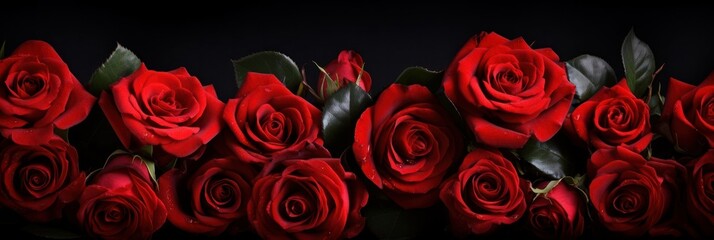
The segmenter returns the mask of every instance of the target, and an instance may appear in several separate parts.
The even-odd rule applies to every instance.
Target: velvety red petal
[[[73,89],[67,104],[67,108],[54,122],[55,126],[61,129],[66,129],[79,123],[85,119],[88,115],[96,99],[95,97],[81,87],[81,85],[78,85]]]
[[[54,59],[61,60],[60,56],[58,54],[51,45],[46,42],[37,40],[29,40],[24,42],[19,46],[15,50],[12,55],[21,56],[34,56],[50,58]]]

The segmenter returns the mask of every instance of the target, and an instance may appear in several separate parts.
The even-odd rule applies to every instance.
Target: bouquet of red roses
[[[306,65],[319,73],[318,81],[308,81],[304,71],[287,56],[277,52],[261,52],[233,61],[238,90],[232,99],[219,99],[212,85],[204,85],[184,67],[169,71],[152,70],[130,51],[120,45],[83,85],[49,44],[39,41],[26,41],[7,56],[0,50],[0,161],[0,223],[39,237],[64,238],[141,239],[183,236],[235,236],[274,239],[302,239],[460,237],[476,236],[509,237],[531,235],[546,239],[649,237],[706,238],[714,235],[714,73],[695,87],[671,77],[664,93],[651,48],[630,32],[621,46],[624,73],[620,78],[605,60],[586,54],[564,62],[549,48],[534,49],[523,38],[509,39],[494,33],[481,33],[469,39],[444,72],[414,66],[403,71],[394,83],[377,93],[364,60],[355,51],[343,51],[328,65]]]

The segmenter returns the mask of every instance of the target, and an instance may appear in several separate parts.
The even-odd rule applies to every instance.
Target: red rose
[[[624,146],[636,152],[641,152],[645,149],[652,139],[653,135],[651,132],[649,118],[649,107],[645,102],[635,97],[628,88],[625,80],[621,80],[619,84],[611,88],[605,87],[601,88],[596,94],[576,108],[565,121],[564,126],[565,129],[589,145],[597,149],[606,148],[613,148],[617,146]]]
[[[219,133],[221,127],[220,114],[224,105],[218,98],[212,86],[203,87],[197,78],[192,76],[182,67],[169,72],[161,72],[148,70],[143,63],[136,72],[118,81],[100,95],[99,104],[122,143],[127,149],[137,149],[145,145],[152,145],[161,146],[156,151],[177,157],[187,157],[201,148]]]
[[[84,188],[85,174],[79,170],[77,153],[75,149],[58,137],[54,135],[47,144],[26,146],[15,144],[7,140],[0,144],[0,171],[2,175],[0,182],[0,203],[17,212],[29,221],[38,222],[44,222],[61,218],[64,207],[78,199]]]
[[[510,224],[516,222],[524,213],[527,206],[521,186],[521,181],[514,166],[498,152],[494,150],[477,149],[467,155],[455,176],[445,181],[441,189],[440,197],[448,209],[449,213],[452,231],[458,236],[470,234],[484,234],[492,231],[501,224]]]
[[[179,229],[187,232],[211,235],[219,235],[225,231],[236,232],[248,227],[247,215],[247,206],[251,192],[251,183],[256,174],[251,168],[244,163],[231,158],[215,158],[199,162],[200,166],[186,166],[180,169],[175,168],[163,174],[158,180],[161,198],[168,209],[168,220]]]
[[[537,195],[529,207],[527,218],[531,229],[535,235],[542,239],[576,239],[583,234],[586,218],[584,212],[585,202],[580,192],[574,187],[565,183],[560,182],[545,195]],[[537,185],[538,188],[544,188],[550,182],[546,181]]]
[[[419,85],[404,86],[399,84],[394,84],[383,91],[375,105],[366,109],[356,123],[353,147],[357,162],[367,177],[388,196],[403,208],[421,208],[430,206],[438,201],[438,189],[448,170],[461,154],[463,150],[463,137],[459,132],[454,122],[427,88]]]
[[[225,135],[226,145],[240,160],[251,163],[266,164],[279,155],[288,156],[292,158],[321,157],[330,157],[329,153],[322,145],[324,140],[319,136],[321,112],[315,107],[302,98],[291,93],[274,75],[249,72],[246,76],[243,84],[238,91],[235,98],[229,100],[223,112],[223,117],[229,128]]]
[[[687,187],[687,206],[690,219],[698,226],[702,234],[709,236],[714,236],[714,150],[710,150],[697,159],[693,161],[689,167],[690,171],[689,180]]]
[[[662,113],[662,120],[669,125],[671,132],[665,134],[670,134],[674,145],[685,152],[697,155],[706,151],[706,149],[714,147],[714,71],[705,80],[696,87],[673,78],[670,78],[664,109]]]
[[[120,153],[110,157],[106,166],[91,179],[80,198],[80,204],[77,216],[80,223],[90,236],[105,239],[147,239],[165,223],[167,212],[165,207],[154,191],[154,184],[147,167],[138,156]]]
[[[44,41],[26,41],[17,48],[13,54],[4,59],[0,60],[0,78],[4,83],[0,90],[0,132],[2,136],[22,145],[36,145],[48,143],[52,138],[54,128],[66,129],[77,124],[86,118],[96,99],[83,88],[81,84],[69,70],[67,66],[52,47]]]
[[[521,38],[509,40],[495,33],[483,33],[470,39],[457,55],[445,73],[443,85],[445,93],[458,109],[475,136],[477,141],[493,147],[514,148],[521,148],[533,134],[540,142],[548,140],[559,130],[568,111],[576,89],[568,80],[563,66],[558,64],[558,57],[551,49],[540,49],[534,50]]]
[[[365,224],[365,220],[360,214],[360,209],[366,205],[369,194],[353,173],[347,172],[342,168],[339,159],[322,159],[316,158],[305,160],[286,160],[272,163],[267,165],[260,177],[255,182],[248,209],[248,215],[253,227],[260,236],[266,239],[332,239],[349,238],[354,237],[361,232]]]
[[[326,99],[340,88],[350,83],[356,83],[368,93],[371,88],[371,78],[368,72],[363,70],[364,62],[361,57],[357,52],[350,50],[344,50],[339,53],[338,58],[332,61],[323,68],[329,75],[330,79],[336,82],[329,82],[324,73],[320,73],[318,81],[318,94],[323,100]]]
[[[611,231],[629,236],[640,236],[649,231],[651,235],[665,234],[669,230],[660,231],[658,230],[670,227],[661,225],[654,228],[662,219],[667,209],[676,207],[674,201],[679,187],[676,182],[677,177],[669,174],[676,174],[680,165],[672,160],[665,160],[653,159],[646,161],[642,156],[623,147],[617,147],[612,149],[602,149],[595,152],[588,164],[588,172],[592,179],[589,187],[591,200],[602,224]]]

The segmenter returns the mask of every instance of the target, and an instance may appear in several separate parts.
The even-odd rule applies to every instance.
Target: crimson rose
[[[510,224],[516,222],[524,213],[527,206],[521,186],[521,180],[513,164],[506,159],[496,150],[477,149],[468,154],[461,165],[457,174],[443,183],[441,190],[440,197],[448,209],[452,231],[458,236],[470,234],[484,234],[492,231],[501,224]]]
[[[89,180],[88,185],[81,196],[79,209],[77,216],[79,222],[90,236],[105,239],[147,239],[165,223],[167,212],[165,206],[155,193],[154,184],[147,167],[139,157],[128,154],[120,153],[112,155],[104,168]]]
[[[351,238],[360,233],[364,226],[366,220],[360,214],[360,209],[366,205],[369,194],[353,173],[344,171],[339,159],[321,159],[317,158],[304,160],[286,160],[273,162],[266,167],[261,175],[255,182],[248,208],[248,215],[253,227],[260,236],[266,239],[330,239]]]
[[[323,68],[329,75],[329,76],[335,83],[330,83],[324,73],[320,73],[318,81],[318,95],[324,100],[326,99],[340,88],[350,83],[356,83],[368,93],[371,88],[371,78],[368,72],[363,70],[364,62],[361,57],[357,52],[350,50],[344,50],[339,53],[338,58],[332,61]],[[356,81],[359,77],[359,82]],[[335,86],[330,85],[335,84]]]
[[[635,97],[629,89],[625,80],[623,79],[615,86],[611,88],[605,87],[601,88],[595,95],[580,105],[569,115],[564,124],[564,128],[587,144],[597,149],[624,146],[636,152],[642,152],[648,145],[652,139],[653,135],[651,132],[649,118],[649,106],[643,101]]]
[[[648,232],[653,236],[662,235],[678,235],[677,221],[681,221],[676,213],[681,211],[671,210],[679,205],[678,195],[680,195],[681,182],[678,182],[684,170],[680,164],[673,160],[664,160],[653,158],[647,161],[639,154],[621,146],[610,149],[602,149],[595,152],[588,163],[588,172],[592,180],[589,187],[591,200],[603,225],[611,231],[630,236],[641,236]]]
[[[687,201],[688,212],[690,217],[704,235],[709,236],[714,236],[714,150],[711,149],[697,159],[690,163],[689,170],[690,168],[689,182],[687,186]]]
[[[558,63],[558,57],[551,49],[540,49],[534,50],[521,38],[509,40],[495,33],[484,33],[470,39],[458,53],[445,73],[443,85],[445,93],[458,109],[475,136],[477,141],[493,147],[506,148],[521,148],[532,135],[541,142],[548,140],[559,130],[568,111],[576,89],[568,80],[563,66]]]
[[[81,84],[69,70],[67,66],[53,48],[45,42],[39,41],[27,41],[22,44],[8,57],[0,60],[0,80],[4,82],[3,87],[0,87],[0,134],[18,144],[25,145],[34,145],[45,144],[52,139],[54,128],[66,129],[77,124],[86,118],[96,99],[83,88]]]
[[[224,136],[227,147],[241,160],[251,163],[264,164],[268,163],[280,155],[292,158],[323,157],[330,157],[329,152],[322,146],[323,140],[319,135],[321,111],[302,98],[291,93],[274,75],[250,72],[246,76],[244,82],[238,91],[235,98],[229,100],[223,112],[223,120],[228,124],[228,130]]]
[[[224,104],[219,100],[213,87],[209,86],[203,87],[197,78],[190,75],[183,67],[169,72],[149,71],[143,63],[137,71],[113,84],[109,89],[101,94],[99,104],[104,113],[124,146],[128,149],[137,149],[147,145],[155,145],[160,147],[153,150],[177,157],[187,157],[201,148],[219,133],[221,127],[220,114]]]
[[[545,195],[538,195],[529,206],[527,218],[531,229],[535,235],[542,239],[576,239],[583,234],[586,219],[585,214],[585,202],[579,191],[574,187],[563,182],[560,182]],[[538,188],[544,188],[550,182],[546,181],[537,185]]]
[[[403,208],[419,208],[431,206],[438,200],[438,188],[447,172],[463,151],[463,137],[458,130],[455,123],[441,106],[436,98],[426,87],[418,85],[406,86],[394,83],[382,93],[374,106],[367,108],[357,121],[353,146],[355,157],[365,175],[388,196]]]
[[[46,144],[29,146],[15,144],[8,140],[0,144],[0,171],[2,175],[0,182],[0,203],[17,212],[29,221],[38,222],[44,222],[61,218],[64,207],[78,199],[84,188],[85,174],[79,171],[78,155],[76,150],[57,136],[53,136]]]
[[[233,233],[248,227],[247,215],[247,205],[250,198],[252,181],[256,174],[247,164],[232,158],[215,158],[202,160],[196,163],[188,162],[180,168],[174,168],[163,174],[159,179],[160,196],[168,210],[168,220],[178,228],[187,232],[211,235],[218,235],[226,231]]]
[[[699,154],[714,146],[714,71],[698,86],[695,86],[685,83],[673,78],[670,79],[665,105],[662,114],[662,120],[669,125],[671,131],[670,134],[674,145],[683,151],[693,154]]]

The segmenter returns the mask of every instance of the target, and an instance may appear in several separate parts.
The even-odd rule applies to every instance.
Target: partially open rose
[[[126,239],[149,239],[153,233],[163,226],[166,219],[167,213],[165,206],[155,193],[156,188],[145,163],[136,156],[121,153],[112,155],[104,168],[89,180],[87,187],[81,196],[79,201],[80,205],[77,214],[78,221],[89,235],[96,238],[121,240]]]
[[[663,121],[669,125],[671,131],[667,134],[671,137],[673,144],[684,152],[694,155],[699,155],[710,148],[714,148],[714,71],[708,77],[697,86],[691,85],[673,78],[670,78],[665,104],[662,115]]]

